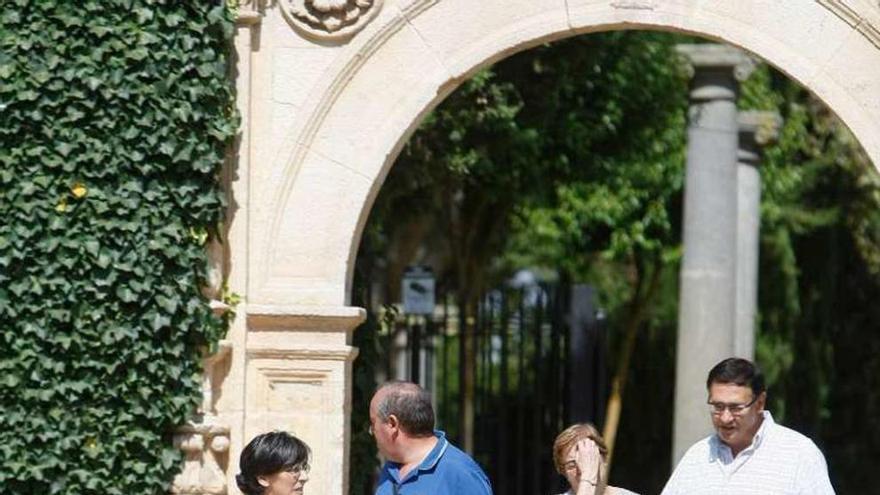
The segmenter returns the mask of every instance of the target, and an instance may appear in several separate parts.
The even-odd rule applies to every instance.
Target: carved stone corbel
[[[235,22],[240,25],[251,26],[260,24],[262,20],[264,9],[273,4],[276,0],[240,0],[237,7]]]

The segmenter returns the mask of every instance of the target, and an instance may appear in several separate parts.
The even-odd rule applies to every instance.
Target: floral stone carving
[[[381,8],[383,0],[280,0],[279,2],[285,17],[294,28],[305,36],[317,40],[343,40],[352,36],[361,29],[378,13]]]

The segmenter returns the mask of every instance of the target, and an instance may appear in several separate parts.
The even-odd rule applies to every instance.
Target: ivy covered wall
[[[205,241],[218,226],[224,205],[219,176],[225,151],[235,131],[232,88],[228,72],[233,21],[221,2],[183,2],[148,0],[0,0],[0,491],[4,494],[146,494],[166,492],[180,465],[180,454],[172,447],[171,430],[193,416],[200,398],[200,354],[224,333],[223,324],[211,312],[199,289],[206,277]]]

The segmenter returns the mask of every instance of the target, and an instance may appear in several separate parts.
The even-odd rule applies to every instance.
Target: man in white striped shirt
[[[709,411],[716,433],[694,444],[680,461],[664,489],[662,495],[730,494],[745,495],[771,494],[834,495],[823,455],[811,440],[795,431],[775,423],[769,411],[765,411],[766,393],[763,375],[757,366],[745,359],[729,358],[719,363],[710,371],[707,381]]]

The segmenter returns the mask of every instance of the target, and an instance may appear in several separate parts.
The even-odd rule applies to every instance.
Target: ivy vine
[[[225,326],[211,312],[199,289],[206,281],[205,233],[216,231],[225,204],[218,177],[227,147],[236,129],[232,87],[228,75],[233,20],[221,2],[178,2],[154,0],[0,0],[0,492],[7,494],[145,494],[166,492],[180,466],[181,454],[171,445],[171,430],[192,416],[200,397],[201,351],[221,338]]]

